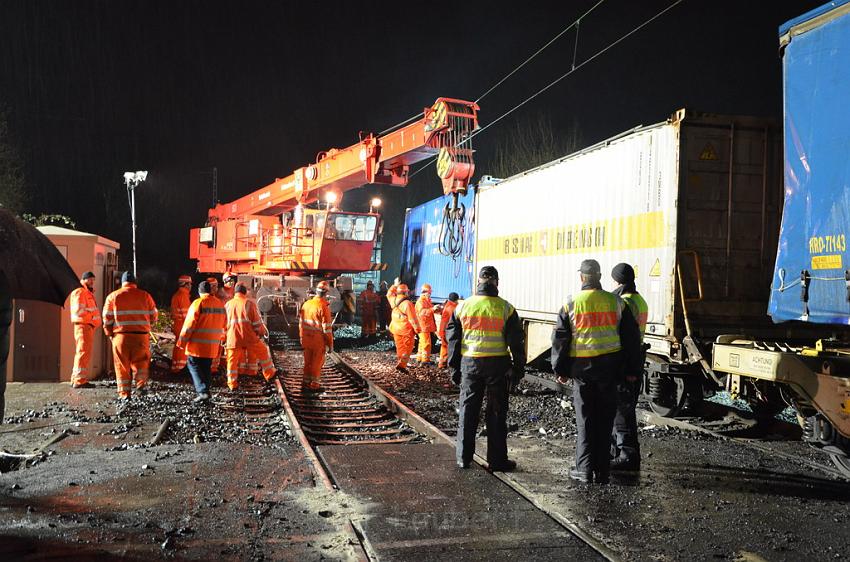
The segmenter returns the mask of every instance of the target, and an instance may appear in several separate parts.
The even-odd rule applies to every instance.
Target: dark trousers
[[[511,365],[509,358],[505,357],[481,358],[473,358],[463,357],[461,364],[462,377],[460,386],[459,409],[459,421],[457,437],[456,456],[458,463],[470,463],[475,452],[476,438],[481,406],[486,393],[487,401],[485,416],[487,431],[487,461],[493,465],[503,465],[507,460],[507,424],[508,394],[507,373]]]
[[[5,392],[7,383],[6,378],[6,372],[10,343],[10,339],[8,326],[0,326],[0,424],[3,424],[5,412]]]
[[[211,367],[213,359],[192,356],[188,356],[187,359],[188,368],[196,390],[197,394],[209,394],[211,383]]]
[[[638,436],[636,414],[636,408],[639,392],[639,381],[630,382],[625,381],[617,386],[617,402],[611,444],[611,457],[615,458],[619,456],[625,459],[640,461],[640,449],[638,441]]]
[[[607,475],[609,471],[609,459],[610,439],[616,407],[616,385],[614,376],[606,372],[596,374],[583,374],[573,379],[573,396],[577,429],[575,465],[577,470],[588,472],[592,471],[598,475]]]

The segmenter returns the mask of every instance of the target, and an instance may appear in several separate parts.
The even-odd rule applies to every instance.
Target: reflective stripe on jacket
[[[237,293],[225,305],[227,321],[227,331],[225,348],[230,349],[246,347],[258,343],[261,337],[268,333],[255,302],[249,299],[243,293]]]
[[[333,332],[332,323],[333,321],[328,303],[323,297],[316,296],[304,302],[299,313],[299,332],[301,339],[313,337],[321,337],[325,340],[325,344],[329,346],[333,346]]]
[[[103,310],[103,329],[109,335],[121,333],[150,333],[152,324],[158,319],[158,312],[154,301],[150,294],[143,290],[137,288],[136,283],[124,283],[121,288],[109,294],[106,299]]]
[[[100,326],[101,322],[100,309],[97,307],[93,293],[86,287],[79,287],[72,292],[70,296],[70,310],[71,322],[75,324],[82,324],[91,325],[95,327]]]
[[[564,308],[568,314],[572,331],[572,343],[570,351],[570,357],[594,357],[617,352],[622,349],[618,327],[625,303],[618,296],[600,289],[588,289],[568,298]]]
[[[505,337],[505,325],[508,319],[514,312],[515,308],[505,300],[497,296],[476,295],[469,298],[456,310],[455,314],[463,329],[463,335],[461,345],[461,355],[465,357],[496,357],[509,355],[507,343]]]
[[[436,324],[434,316],[434,308],[430,297],[426,294],[422,294],[417,301],[415,308],[416,310],[422,332],[436,332]]]
[[[648,306],[644,298],[639,293],[625,293],[620,296],[628,306],[637,322],[641,336],[641,344],[643,341],[648,320]]]
[[[191,301],[190,292],[189,288],[180,286],[171,298],[170,312],[172,321],[172,332],[179,335],[186,318]]]
[[[389,328],[391,333],[395,335],[406,336],[411,336],[421,332],[419,321],[416,312],[415,307],[411,301],[405,297],[397,295],[396,302],[392,311],[391,322]]]
[[[191,304],[177,343],[178,346],[183,347],[189,356],[205,358],[218,358],[226,326],[226,314],[224,306],[220,299],[209,294],[204,294]]]

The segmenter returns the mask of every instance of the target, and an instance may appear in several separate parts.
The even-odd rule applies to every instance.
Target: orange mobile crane
[[[437,171],[446,193],[464,193],[474,171],[470,136],[477,127],[477,103],[440,97],[431,107],[425,109],[421,118],[381,136],[361,135],[361,141],[345,149],[332,149],[319,153],[316,162],[230,203],[220,204],[209,210],[205,226],[190,230],[190,258],[197,260],[199,272],[240,274],[255,279],[279,279],[271,289],[279,293],[284,286],[309,288],[313,279],[369,270],[378,232],[379,217],[377,213],[344,212],[339,209],[343,192],[369,184],[406,186],[411,165],[437,155]],[[325,209],[307,207],[323,198],[334,203]],[[300,302],[305,291],[300,289],[294,300]]]
[[[320,153],[315,163],[298,169],[291,174],[230,203],[220,204],[209,210],[206,226],[190,230],[190,258],[198,260],[198,271],[207,273],[314,274],[355,272],[369,270],[379,217],[376,213],[350,213],[334,210],[308,209],[307,205],[332,192],[338,209],[344,192],[368,184],[406,186],[410,165],[437,155],[437,170],[446,193],[464,193],[474,170],[471,147],[466,140],[477,127],[477,103],[440,97],[431,107],[424,110],[422,118],[383,136],[365,135],[360,142],[344,149],[333,149]]]

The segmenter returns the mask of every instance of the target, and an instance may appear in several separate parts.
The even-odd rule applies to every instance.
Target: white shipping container
[[[769,325],[765,303],[775,240],[781,188],[778,179],[779,134],[772,122],[757,118],[693,113],[681,109],[665,122],[633,130],[556,161],[490,185],[481,184],[476,204],[476,270],[485,265],[495,266],[500,272],[500,294],[515,306],[526,325],[530,359],[547,351],[552,325],[567,296],[580,290],[579,266],[583,259],[595,259],[601,264],[603,289],[613,290],[616,286],[609,273],[621,261],[635,267],[637,288],[649,305],[647,340],[660,374],[674,373],[667,363],[707,371],[706,354],[715,335]],[[682,287],[676,281],[681,273]]]

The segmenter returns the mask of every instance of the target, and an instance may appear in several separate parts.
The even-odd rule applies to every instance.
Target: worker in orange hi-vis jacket
[[[90,374],[89,369],[96,328],[101,325],[100,309],[97,307],[93,293],[95,278],[94,272],[88,271],[81,276],[81,286],[73,291],[70,296],[70,311],[71,321],[74,326],[74,334],[76,345],[76,349],[71,377],[71,387],[76,388],[90,388],[94,386],[89,383]]]
[[[238,386],[239,364],[247,357],[255,361],[259,361],[265,380],[269,381],[275,376],[276,372],[268,346],[263,342],[262,337],[268,336],[269,332],[262,320],[256,303],[247,298],[247,287],[241,283],[235,286],[234,297],[225,304],[227,320],[227,328],[225,345],[227,366],[227,385],[232,390],[236,390]]]
[[[438,368],[442,369],[447,367],[448,355],[448,344],[446,338],[446,328],[458,304],[459,296],[456,292],[451,292],[448,296],[448,300],[442,305],[440,325],[438,331],[441,345],[438,366]]]
[[[171,299],[171,306],[170,311],[172,322],[172,331],[176,338],[180,334],[192,299],[190,295],[192,279],[189,275],[181,275],[178,279],[178,288]],[[183,370],[187,364],[186,354],[184,349],[175,345],[172,352],[171,366],[170,371],[173,373],[177,373]]]
[[[224,303],[226,294],[221,289],[218,280],[214,277],[208,277],[206,280],[209,286],[209,294],[218,298]],[[215,372],[219,371],[221,359],[224,354],[224,349],[222,345],[218,356],[214,357],[211,364],[211,372]]]
[[[302,304],[299,316],[299,334],[304,353],[303,387],[306,392],[317,392],[321,390],[321,370],[324,363],[326,350],[333,353],[333,321],[328,303],[324,297],[331,288],[326,281],[321,281],[315,289],[316,295]]]
[[[390,331],[393,335],[398,359],[396,369],[401,372],[409,373],[407,366],[414,346],[414,336],[421,331],[414,304],[409,299],[409,290],[406,284],[398,284],[396,288],[395,299],[390,326]]]
[[[131,271],[125,271],[122,276],[122,287],[111,293],[106,298],[103,310],[103,330],[112,341],[114,363],[119,397],[122,401],[119,407],[119,412],[128,406],[133,378],[137,390],[143,389],[148,380],[150,359],[150,337],[151,325],[155,323],[158,317],[158,313],[155,302],[149,293],[137,287],[135,277]]]
[[[379,310],[381,302],[381,298],[378,294],[374,292],[374,282],[368,281],[365,290],[359,294],[359,304],[361,320],[361,337],[365,339],[375,339],[377,331],[377,322]]]
[[[185,349],[188,360],[188,368],[194,384],[197,395],[193,402],[208,402],[210,398],[211,379],[212,375],[211,366],[214,357],[218,356],[225,335],[226,323],[226,313],[224,305],[220,299],[212,294],[210,284],[205,281],[198,285],[199,298],[193,301],[188,310],[187,317],[177,341],[177,345]]]
[[[432,289],[430,284],[424,283],[421,289],[420,296],[417,301],[415,308],[420,325],[418,354],[417,358],[421,365],[434,365],[431,360],[432,338],[432,334],[437,331],[437,328],[434,315],[434,308],[431,298],[431,293]]]

